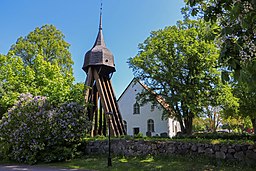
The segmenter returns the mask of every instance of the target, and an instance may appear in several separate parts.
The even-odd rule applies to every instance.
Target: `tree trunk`
[[[181,107],[183,112],[184,120],[185,129],[183,133],[182,131],[183,134],[191,135],[192,133],[192,129],[193,115],[189,110],[187,107],[183,106],[183,103],[181,103]]]
[[[192,133],[192,127],[193,117],[194,115],[190,112],[189,111],[186,107],[184,107],[182,102],[181,101],[181,106],[183,114],[184,115],[182,115],[180,110],[179,109],[177,102],[176,104],[176,108],[175,112],[177,112],[178,113],[177,118],[180,124],[182,134],[184,134],[191,135]],[[185,116],[184,119],[182,116]]]
[[[182,119],[182,115],[180,110],[179,109],[177,101],[175,105],[176,109],[175,107],[176,110],[175,111],[177,114],[177,118],[180,124],[180,126],[182,134],[185,134],[186,130],[185,132],[185,127]]]
[[[256,118],[255,118],[251,119],[251,120],[253,127],[254,133],[256,136]]]
[[[213,109],[213,122],[212,120],[213,124],[212,122],[213,126],[212,128],[213,132],[216,132],[216,127],[215,129],[216,123],[216,113]]]
[[[185,125],[185,130],[186,130],[185,134],[190,135],[192,134],[192,125],[193,117],[189,115],[190,116],[186,116],[188,117],[184,119]]]
[[[182,134],[184,134],[185,133],[185,129],[183,121],[181,117],[181,116],[180,112],[177,117],[178,121],[179,121]]]

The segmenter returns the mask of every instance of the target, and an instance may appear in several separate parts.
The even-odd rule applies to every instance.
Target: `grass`
[[[234,140],[218,139],[204,139],[200,138],[196,139],[192,139],[186,138],[188,139],[174,139],[171,141],[184,142],[188,142],[199,143],[214,144],[239,144],[244,145],[244,144],[248,145],[252,145],[256,143],[255,142],[251,140]]]
[[[112,167],[107,167],[107,156],[88,156],[80,159],[76,159],[69,161],[64,162],[47,164],[49,166],[54,166],[75,169],[85,169],[97,171],[149,171],[153,170],[166,171],[216,171],[238,171],[242,170],[245,171],[252,171],[256,169],[254,169],[244,165],[243,166],[236,164],[231,165],[225,162],[200,157],[186,156],[181,156],[155,157],[151,156],[143,157],[112,157]]]
[[[252,140],[245,139],[235,140],[230,139],[212,138],[191,138],[176,138],[172,139],[170,138],[152,137],[138,137],[124,136],[126,137],[112,138],[112,140],[118,140],[122,139],[129,140],[135,140],[154,141],[166,141],[183,142],[198,143],[217,144],[238,144],[245,145],[243,144],[252,145],[256,143]],[[107,140],[108,137],[100,136],[96,136],[98,137],[88,137],[83,140],[87,141],[100,141]]]

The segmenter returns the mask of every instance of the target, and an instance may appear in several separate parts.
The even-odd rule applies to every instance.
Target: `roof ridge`
[[[141,81],[141,80],[134,77],[130,83],[128,85],[123,92],[119,97],[117,101],[119,101],[130,85],[135,81],[139,83],[143,88],[150,92],[154,95],[155,95],[155,98],[158,103],[166,110],[171,113],[174,113],[173,109],[171,107],[166,101],[166,99],[162,96],[157,94],[145,84],[142,82]]]

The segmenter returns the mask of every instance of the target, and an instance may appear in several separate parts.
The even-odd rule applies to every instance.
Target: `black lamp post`
[[[113,112],[109,112],[105,113],[108,115],[108,143],[109,147],[108,152],[108,167],[111,166],[112,166],[111,152],[111,148],[110,133],[110,128],[111,130],[110,125],[110,121],[111,117],[113,114]]]

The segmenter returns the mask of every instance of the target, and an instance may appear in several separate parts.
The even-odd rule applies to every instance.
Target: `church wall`
[[[162,117],[163,110],[161,105],[157,103],[157,107],[156,108],[155,106],[153,111],[151,107],[153,105],[150,102],[142,106],[140,106],[140,114],[134,114],[134,106],[133,106],[136,102],[136,95],[143,90],[143,87],[138,83],[135,84],[131,83],[125,91],[118,101],[118,103],[122,117],[127,123],[127,134],[130,135],[134,135],[134,129],[139,128],[139,132],[143,134],[143,136],[146,136],[147,129],[148,125],[147,121],[151,118],[154,122],[154,132],[151,133],[151,136],[154,136],[159,135],[159,137],[161,133],[167,133],[167,135],[171,137],[175,134],[172,129],[172,125],[168,125],[173,123],[172,119],[163,120]],[[177,124],[176,121],[174,123]]]

